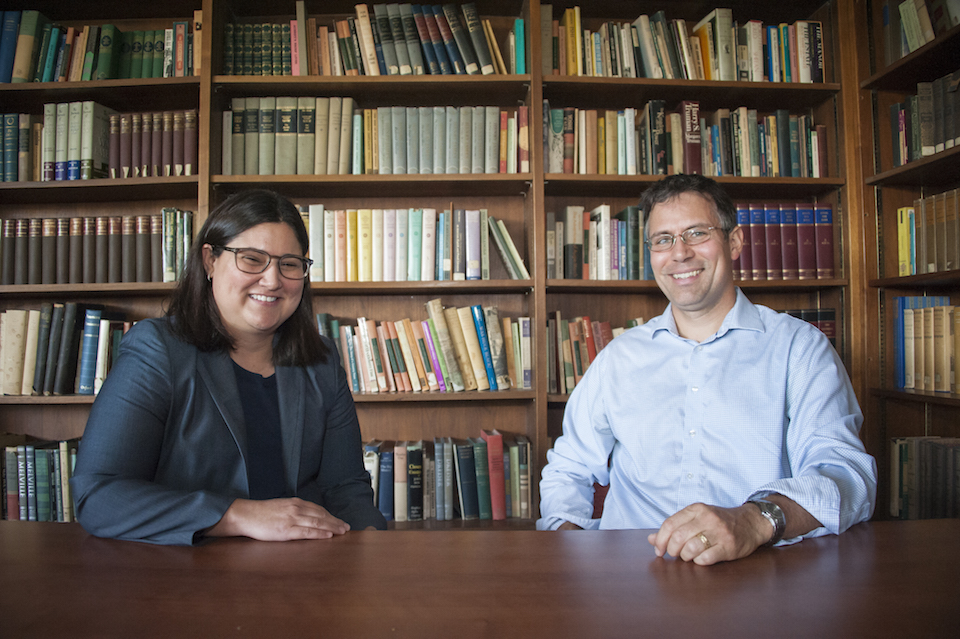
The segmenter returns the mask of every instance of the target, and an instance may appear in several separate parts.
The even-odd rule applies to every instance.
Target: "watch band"
[[[775,545],[783,538],[786,526],[785,516],[780,506],[773,502],[766,499],[754,497],[746,502],[756,505],[759,509],[762,516],[773,526],[774,530],[773,536],[763,545],[768,546]]]

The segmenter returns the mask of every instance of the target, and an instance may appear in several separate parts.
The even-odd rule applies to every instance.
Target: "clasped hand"
[[[219,522],[207,532],[207,536],[244,536],[259,540],[270,541],[280,541],[302,539],[323,539],[343,534],[350,530],[350,525],[332,515],[324,508],[314,503],[297,498],[280,498],[260,501],[256,500],[238,499],[233,502]]]
[[[748,504],[732,508],[723,508],[696,502],[665,520],[658,532],[648,535],[648,541],[654,546],[656,555],[661,558],[666,554],[701,565],[706,565],[738,559],[749,555],[768,540],[772,533],[771,527],[755,506]]]

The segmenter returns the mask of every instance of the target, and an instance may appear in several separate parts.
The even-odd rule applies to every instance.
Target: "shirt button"
[[[696,435],[696,431],[694,430],[690,430],[689,433],[690,437],[695,437]]]
[[[687,479],[691,480],[693,479],[693,475],[692,473],[688,473],[687,475]]]
[[[691,388],[692,393],[693,392],[698,392],[699,388],[694,386],[694,387]]]

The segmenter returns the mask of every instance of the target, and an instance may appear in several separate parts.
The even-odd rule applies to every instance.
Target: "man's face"
[[[739,255],[742,247],[742,230],[737,227],[727,239],[720,228],[721,223],[710,202],[701,195],[687,192],[653,207],[648,218],[646,233],[648,238],[664,233],[676,235],[690,229],[715,227],[707,241],[690,247],[678,237],[670,250],[650,253],[652,270],[659,287],[673,305],[674,313],[682,313],[692,318],[718,311],[724,314],[732,308],[736,295],[733,282],[732,263]]]

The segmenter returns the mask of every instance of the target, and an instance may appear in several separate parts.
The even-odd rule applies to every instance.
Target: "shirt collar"
[[[729,331],[735,329],[752,330],[764,333],[765,328],[758,310],[746,297],[737,286],[735,305],[727,315],[717,333],[707,339],[704,343],[719,339]],[[652,327],[651,340],[659,331],[666,331],[680,338],[672,310],[672,304],[669,304],[663,314],[651,321]]]

